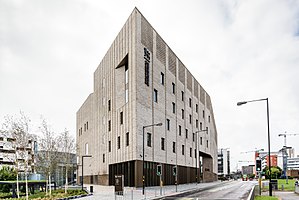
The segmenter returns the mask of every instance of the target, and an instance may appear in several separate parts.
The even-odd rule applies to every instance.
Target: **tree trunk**
[[[51,197],[51,176],[49,172],[49,178],[48,176],[49,180],[49,194]]]
[[[17,197],[20,198],[19,193],[19,179],[18,181],[19,177],[18,172],[17,170]]]
[[[27,174],[27,166],[25,169],[25,177],[26,191],[26,200],[28,200],[28,187]]]

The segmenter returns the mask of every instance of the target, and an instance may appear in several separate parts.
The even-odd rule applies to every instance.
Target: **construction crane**
[[[280,137],[281,136],[285,137],[284,138],[284,145],[286,148],[286,137],[289,136],[294,136],[299,135],[299,134],[287,134],[286,130],[285,133],[277,135]]]
[[[281,151],[282,151],[283,157],[283,174],[285,178],[286,176],[286,183],[288,184],[287,168],[287,160],[288,158],[287,149],[289,149],[286,144],[286,137],[289,136],[294,136],[299,135],[299,134],[287,134],[286,130],[285,133],[277,135],[280,136],[278,137],[283,136],[284,138],[284,145]]]

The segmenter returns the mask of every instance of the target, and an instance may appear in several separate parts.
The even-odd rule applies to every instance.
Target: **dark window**
[[[192,148],[190,148],[190,157],[192,157]]]
[[[202,137],[200,137],[200,145],[202,145]]]
[[[208,116],[208,121],[210,124],[210,116]]]
[[[173,142],[173,153],[176,153],[176,142]]]
[[[172,109],[174,114],[176,109],[175,107],[175,103],[173,102],[172,102]]]
[[[86,131],[86,124],[84,124],[84,131]]]
[[[182,145],[182,155],[184,155],[185,154],[184,149],[184,145]]]
[[[188,129],[185,129],[186,137],[187,139],[188,137]]]
[[[209,147],[209,143],[207,139],[206,147],[207,145],[207,149]]]
[[[194,153],[194,157],[197,158],[197,150],[195,149]]]
[[[109,120],[108,123],[108,131],[111,131],[111,120]]]
[[[86,128],[88,131],[88,122],[86,122]]]
[[[193,133],[193,143],[195,140],[195,133]]]
[[[170,130],[170,121],[171,120],[167,119],[167,130]]]
[[[206,127],[206,134],[208,134],[208,127]]]
[[[190,97],[189,100],[189,107],[192,107],[192,101]]]
[[[154,91],[154,102],[158,102],[158,92],[155,88]]]
[[[129,146],[129,132],[127,132],[126,135],[126,146]]]
[[[191,125],[192,121],[192,115],[190,113],[189,118],[189,122]]]
[[[179,136],[181,136],[181,126],[179,124]]]
[[[184,109],[182,109],[182,119],[184,119]]]
[[[103,154],[103,163],[105,163],[105,154]]]
[[[119,150],[120,148],[120,136],[118,136],[117,142],[117,146]]]
[[[145,61],[145,83],[148,87],[149,85],[149,62]]]
[[[172,83],[172,93],[175,94],[175,83]]]
[[[120,124],[123,124],[123,112],[120,112]]]
[[[161,150],[165,150],[165,138],[161,138]]]
[[[198,128],[198,120],[196,118],[196,128]]]
[[[205,111],[203,109],[203,118],[205,118]]]
[[[150,147],[151,147],[151,133],[147,133],[147,146]]]
[[[196,104],[196,113],[198,113],[198,104]]]
[[[184,92],[182,90],[181,93],[182,101],[184,101]]]
[[[161,72],[161,84],[164,85],[164,73]]]
[[[111,100],[108,100],[108,111],[111,111]]]
[[[111,152],[111,141],[109,141],[108,144],[108,151]]]
[[[202,130],[202,122],[200,122],[200,130]]]

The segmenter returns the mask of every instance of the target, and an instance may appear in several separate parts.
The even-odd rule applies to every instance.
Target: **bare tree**
[[[48,194],[48,186],[49,188],[49,194],[51,197],[51,175],[55,169],[57,165],[58,161],[58,139],[56,135],[53,131],[51,131],[49,126],[46,120],[42,119],[41,125],[39,128],[42,134],[42,136],[40,137],[38,142],[39,146],[39,152],[37,156],[37,169],[38,167],[39,171],[42,171],[45,176],[47,180],[46,185],[46,194]]]
[[[64,132],[60,134],[59,138],[60,144],[60,151],[61,151],[63,155],[63,159],[65,166],[65,193],[67,193],[68,185],[68,174],[72,166],[72,160],[73,158],[72,153],[73,155],[76,151],[75,139],[69,133],[65,128],[65,130]]]
[[[25,176],[26,194],[26,200],[28,200],[28,182],[27,180],[28,172],[31,167],[29,164],[30,159],[31,161],[31,156],[29,152],[31,151],[32,147],[32,140],[33,136],[29,133],[30,119],[22,112],[20,112],[20,116],[19,117],[7,116],[6,115],[5,120],[2,125],[3,129],[2,131],[5,135],[7,139],[11,142],[11,146],[14,152],[15,152],[14,157],[15,155],[14,160],[15,166],[17,173],[17,195],[19,199],[19,174],[22,170],[23,171]]]

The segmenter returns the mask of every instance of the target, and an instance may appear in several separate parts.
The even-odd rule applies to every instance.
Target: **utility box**
[[[115,175],[115,193],[120,194],[118,195],[123,195],[124,185],[124,175]]]

